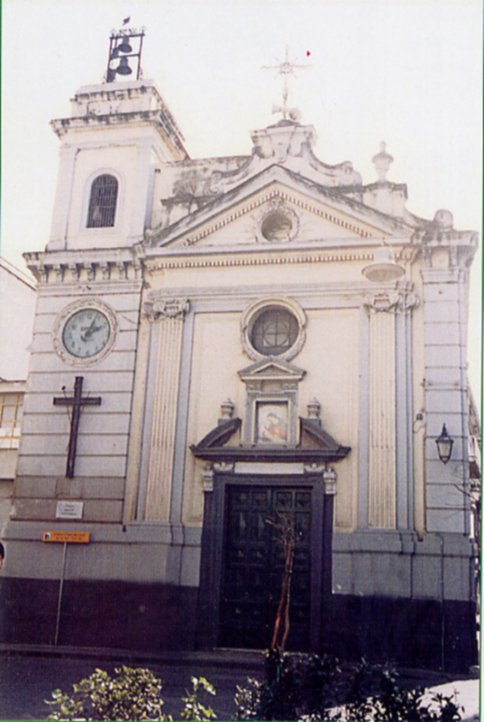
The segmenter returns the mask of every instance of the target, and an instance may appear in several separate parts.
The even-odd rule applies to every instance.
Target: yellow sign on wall
[[[72,543],[87,544],[90,542],[90,531],[43,531],[41,537],[42,542]]]

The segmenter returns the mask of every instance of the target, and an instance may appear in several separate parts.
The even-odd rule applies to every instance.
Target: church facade
[[[406,208],[407,186],[386,180],[391,158],[383,146],[374,159],[378,179],[367,185],[349,162],[329,166],[314,156],[315,129],[288,117],[252,134],[252,152],[249,156],[191,159],[168,106],[150,81],[109,79],[105,84],[82,87],[74,96],[70,117],[51,122],[61,144],[58,184],[51,235],[45,251],[26,254],[27,264],[38,280],[37,308],[12,513],[2,535],[7,555],[2,573],[3,641],[158,649],[265,648],[270,643],[282,576],[282,547],[269,520],[291,519],[296,533],[289,648],[392,660],[410,666],[463,670],[476,661],[474,550],[470,526],[467,377],[466,372],[468,271],[477,245],[476,232],[454,230],[451,212],[439,209],[431,221],[417,217]],[[436,440],[450,447],[450,459],[440,453]]]

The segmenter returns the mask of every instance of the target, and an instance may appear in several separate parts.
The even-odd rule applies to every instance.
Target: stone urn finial
[[[374,156],[373,155],[372,162],[374,163],[375,167],[378,177],[378,182],[386,182],[386,176],[389,170],[389,168],[394,159],[391,155],[386,152],[386,144],[383,140],[380,144],[380,152]]]
[[[307,405],[308,418],[321,424],[320,417],[321,405],[319,401],[314,397]]]
[[[233,418],[235,408],[234,404],[229,398],[223,402],[220,407],[221,416],[218,423],[222,423],[229,420]]]
[[[439,209],[434,216],[434,222],[440,229],[448,230],[453,228],[453,214],[449,210],[445,209]]]

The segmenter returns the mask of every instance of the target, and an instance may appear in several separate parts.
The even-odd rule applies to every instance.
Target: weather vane
[[[289,47],[286,45],[284,60],[276,65],[270,66],[262,66],[262,69],[276,70],[278,74],[282,76],[283,80],[282,101],[283,99],[282,106],[273,106],[273,113],[281,112],[284,119],[290,118],[295,120],[300,114],[297,108],[292,108],[288,107],[288,94],[289,96],[288,79],[289,75],[295,75],[295,69],[307,69],[311,65],[305,65],[297,64],[289,59]]]

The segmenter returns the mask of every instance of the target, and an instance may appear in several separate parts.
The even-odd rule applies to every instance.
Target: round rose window
[[[252,325],[250,333],[250,340],[254,348],[261,354],[269,356],[274,356],[282,354],[292,347],[298,337],[299,329],[299,325],[295,316],[286,309],[279,307],[272,307],[264,310],[258,315]]]

